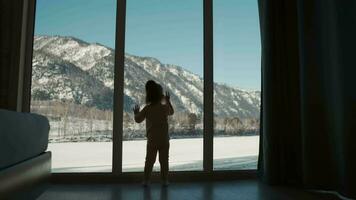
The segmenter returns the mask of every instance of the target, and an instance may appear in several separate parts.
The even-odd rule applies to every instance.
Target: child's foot
[[[151,184],[150,183],[149,181],[143,181],[142,184],[142,186],[147,187]]]

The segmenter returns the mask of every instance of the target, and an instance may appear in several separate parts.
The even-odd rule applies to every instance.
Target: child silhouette
[[[140,112],[140,108],[137,104],[133,109],[135,116],[135,122],[140,123],[146,119],[146,127],[147,141],[146,156],[144,172],[144,179],[143,186],[148,186],[153,166],[155,162],[156,158],[157,152],[159,153],[159,159],[161,171],[161,176],[164,187],[168,185],[168,175],[169,165],[168,166],[169,149],[168,119],[168,115],[173,115],[174,111],[170,101],[170,95],[167,91],[164,96],[162,86],[158,84],[152,80],[147,81],[145,86],[146,92],[146,105]],[[165,103],[161,103],[163,99]]]

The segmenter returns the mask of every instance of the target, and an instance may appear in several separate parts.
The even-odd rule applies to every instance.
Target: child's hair
[[[146,103],[154,104],[160,102],[162,98],[163,92],[162,87],[154,81],[152,80],[148,80],[150,81],[147,81],[145,86],[146,92]]]

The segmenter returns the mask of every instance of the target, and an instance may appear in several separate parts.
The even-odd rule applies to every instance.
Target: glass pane
[[[243,0],[214,0],[214,78],[215,82],[214,89],[214,170],[231,170],[256,169],[259,145],[260,96],[261,92],[260,83],[260,46],[259,21],[257,1]]]
[[[47,116],[50,122],[50,130],[48,150],[52,152],[52,172],[110,172],[112,168],[112,144],[114,68],[115,26],[116,12],[116,0],[65,0],[55,1],[37,0],[36,11],[32,71],[31,102],[31,111]]]
[[[168,119],[169,123],[170,145],[169,165],[171,171],[182,170],[202,170],[203,148],[203,80],[202,76],[203,72],[203,0],[168,0],[164,1],[158,0],[127,0],[126,33],[125,81],[124,90],[125,96],[123,134],[123,171],[143,171],[146,151],[146,138],[145,121],[140,124],[134,122],[132,108],[134,104],[139,104],[142,109],[145,105],[145,82],[152,79],[162,85],[164,91],[170,92],[171,100],[175,110],[174,115]],[[159,169],[158,156],[154,169]]]

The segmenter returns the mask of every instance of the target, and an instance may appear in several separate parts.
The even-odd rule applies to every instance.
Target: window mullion
[[[125,28],[126,6],[126,0],[117,0],[116,26],[115,55],[115,61],[114,94],[114,107],[113,130],[113,174],[117,175],[122,173],[122,151],[123,127],[123,115],[124,77],[124,71],[125,49]]]
[[[203,160],[204,171],[208,172],[212,172],[213,168],[213,135],[214,131],[213,122],[213,93],[214,95],[213,86],[213,10],[212,6],[213,6],[212,0],[204,0],[204,61],[204,154],[204,162]]]

